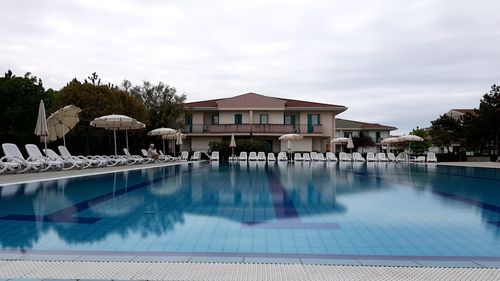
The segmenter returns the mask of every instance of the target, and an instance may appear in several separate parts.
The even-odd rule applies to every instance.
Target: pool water
[[[163,255],[280,257],[321,258],[413,258],[417,259],[452,257],[485,258],[500,262],[500,170],[439,166],[431,164],[375,163],[278,163],[196,163],[83,177],[4,186],[0,188],[0,241],[3,253],[31,253],[88,255],[111,254],[153,256]]]

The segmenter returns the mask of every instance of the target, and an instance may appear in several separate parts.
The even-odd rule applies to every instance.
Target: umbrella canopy
[[[388,146],[388,152],[390,152],[390,144],[393,143],[398,143],[402,141],[398,139],[400,138],[394,137],[390,137],[385,139],[384,139],[380,142],[383,144],[387,144]]]
[[[349,138],[343,137],[337,137],[339,138],[335,138],[329,142],[334,143],[336,144],[339,143],[341,144],[346,143],[349,141]]]
[[[149,136],[160,136],[162,137],[163,145],[163,150],[165,153],[165,139],[171,137],[175,138],[175,134],[177,133],[177,130],[171,128],[167,128],[161,127],[163,128],[158,128],[153,130],[149,132],[148,133]]]
[[[45,145],[45,149],[47,149],[47,139],[49,135],[48,130],[46,115],[44,104],[43,100],[41,100],[39,106],[37,121],[35,131],[34,130],[35,135],[39,136],[39,137],[43,138]]]
[[[63,137],[63,143],[66,147],[65,136],[71,129],[75,127],[79,120],[78,114],[82,111],[80,108],[73,105],[69,105],[59,109],[48,117],[47,121],[49,137],[50,142]]]
[[[122,115],[117,115],[113,114],[111,115],[107,115],[96,118],[92,121],[90,123],[91,126],[99,128],[103,128],[113,130],[114,136],[114,143],[115,155],[117,155],[116,136],[116,130],[126,130],[131,127],[138,122],[137,120],[128,116]]]
[[[421,137],[414,135],[405,135],[398,137],[398,139],[403,142],[406,141],[408,141],[408,149],[410,152],[411,154],[411,142],[415,141],[420,142],[425,140]]]
[[[398,141],[399,140],[404,142],[405,141],[421,141],[425,140],[421,137],[414,135],[405,135],[398,137]]]
[[[346,147],[350,149],[351,149],[351,151],[352,153],[352,150],[354,147],[354,145],[352,139],[352,135],[349,135],[349,136],[348,140],[347,145]]]
[[[401,140],[399,138],[395,137],[390,137],[385,139],[384,139],[380,142],[383,144],[388,144],[401,142]]]
[[[290,150],[291,150],[291,141],[299,140],[303,139],[303,136],[299,134],[286,134],[279,137],[279,140],[282,141],[286,140],[287,142],[287,149]]]

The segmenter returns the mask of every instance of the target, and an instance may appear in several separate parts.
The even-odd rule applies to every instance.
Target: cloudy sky
[[[28,71],[43,79],[45,86],[58,89],[75,77],[82,79],[95,71],[107,82],[118,84],[125,78],[137,84],[145,80],[156,82],[162,81],[187,94],[189,101],[226,97],[248,92],[274,96],[345,105],[350,107],[341,117],[396,126],[401,129],[395,133],[405,133],[417,126],[423,127],[449,109],[474,107],[492,83],[500,83],[500,0],[465,1],[449,0],[292,1],[217,1],[141,1],[137,0],[75,1],[15,0],[0,3],[0,71],[13,70],[18,76]]]

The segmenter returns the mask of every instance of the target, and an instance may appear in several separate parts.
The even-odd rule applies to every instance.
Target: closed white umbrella
[[[183,137],[185,137],[184,133],[183,135],[182,133],[180,129],[179,129],[176,135],[176,145],[179,145],[179,150],[182,151]]]
[[[233,133],[231,136],[230,146],[232,150],[232,157],[234,157],[235,156],[234,151],[235,146],[236,148],[236,143],[235,138]]]
[[[41,100],[39,106],[37,121],[36,126],[34,133],[41,138],[43,138],[45,145],[45,149],[47,149],[47,139],[49,135],[47,126],[47,122],[45,109],[43,100]]]
[[[79,120],[78,114],[82,111],[80,108],[73,105],[69,105],[59,109],[48,117],[47,122],[49,136],[49,140],[53,141],[63,137],[63,143],[66,147],[65,136],[71,129],[75,127]]]
[[[170,128],[166,128],[162,127],[163,128],[158,128],[153,130],[149,132],[148,133],[149,136],[160,136],[162,137],[163,145],[163,150],[165,153],[165,138],[169,137],[170,136],[176,136],[174,135],[178,132],[174,129]],[[168,137],[163,137],[166,136]]]
[[[97,128],[104,128],[109,130],[113,130],[114,136],[114,143],[115,155],[117,155],[116,136],[116,131],[121,129],[133,126],[134,124],[138,122],[137,120],[128,116],[112,114],[113,115],[108,115],[99,117],[90,122],[90,125]]]
[[[351,154],[352,152],[352,148],[353,150],[354,146],[352,139],[352,135],[349,135],[348,141],[347,144],[347,148],[351,150]]]
[[[418,136],[414,135],[404,135],[399,137],[398,136],[398,140],[403,141],[403,142],[408,141],[408,148],[411,154],[411,142],[419,142],[424,141],[424,139]]]

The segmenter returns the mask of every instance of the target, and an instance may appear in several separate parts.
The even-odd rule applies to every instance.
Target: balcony
[[[246,133],[267,134],[265,133],[274,134],[301,133],[304,134],[322,134],[323,130],[322,125],[318,125],[308,126],[308,124],[298,124],[294,125],[278,124],[219,124],[215,125],[203,124],[195,124],[191,125],[187,125],[184,131],[187,133],[196,133],[219,134]]]

